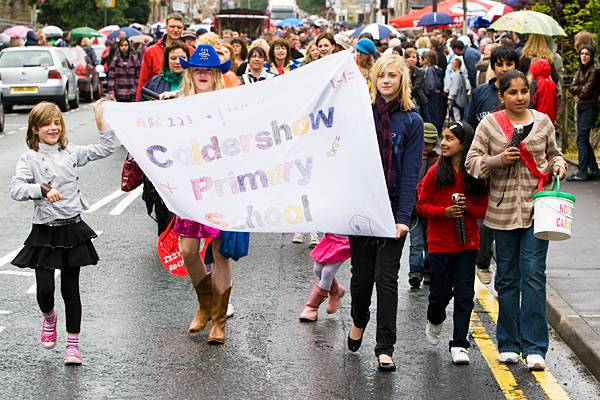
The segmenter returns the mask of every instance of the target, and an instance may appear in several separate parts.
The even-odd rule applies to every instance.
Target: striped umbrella
[[[510,31],[522,34],[538,34],[548,36],[568,36],[558,22],[548,15],[532,11],[514,11],[516,12],[511,12],[501,17],[490,26],[490,29],[493,29],[497,31]]]
[[[379,40],[384,39],[390,36],[390,34],[395,34],[398,38],[401,34],[393,27],[389,25],[380,24],[372,23],[359,28],[353,33],[353,36],[356,37],[360,36],[362,33],[369,33],[373,35],[374,40]]]

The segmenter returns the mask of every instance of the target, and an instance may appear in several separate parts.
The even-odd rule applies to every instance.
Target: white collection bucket
[[[534,201],[534,236],[539,239],[557,241],[571,239],[574,219],[574,212],[576,199],[572,194],[561,192],[560,189],[559,178],[556,177],[551,191],[544,191],[535,193],[533,197]]]

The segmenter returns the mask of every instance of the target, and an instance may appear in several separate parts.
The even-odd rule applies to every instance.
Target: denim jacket
[[[69,143],[65,149],[60,150],[58,144],[52,145],[40,143],[38,151],[30,150],[20,156],[17,162],[15,175],[12,179],[9,186],[9,192],[12,199],[20,201],[33,200],[34,204],[33,224],[45,224],[58,219],[68,219],[76,216],[88,208],[89,204],[80,191],[78,167],[86,165],[90,161],[94,161],[107,157],[115,151],[116,138],[113,131],[100,131],[100,143],[80,146]],[[45,182],[61,193],[63,199],[52,203],[42,196],[41,184]]]

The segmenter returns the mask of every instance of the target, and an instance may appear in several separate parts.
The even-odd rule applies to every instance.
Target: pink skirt
[[[218,237],[221,231],[217,229],[211,227],[191,220],[176,217],[175,223],[173,228],[173,232],[179,236],[183,237],[194,238],[214,238]]]
[[[350,247],[348,238],[335,235],[327,232],[317,246],[313,249],[309,255],[312,258],[317,262],[325,264],[329,263],[342,262],[350,258]]]

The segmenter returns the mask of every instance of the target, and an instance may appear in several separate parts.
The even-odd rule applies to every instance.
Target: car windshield
[[[21,51],[5,51],[0,54],[0,68],[18,68],[29,67],[52,66],[55,64],[49,51],[39,50],[23,50]]]
[[[58,48],[59,51],[63,52],[63,53],[67,58],[70,63],[76,65],[80,64],[85,63],[85,54],[82,49],[74,48]]]

